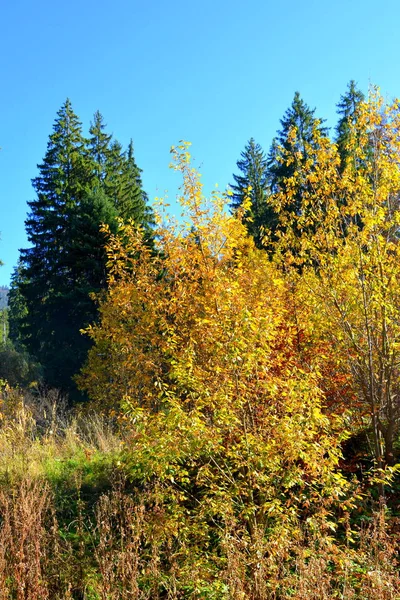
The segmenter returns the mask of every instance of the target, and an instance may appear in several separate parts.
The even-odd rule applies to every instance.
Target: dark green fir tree
[[[76,394],[75,385],[70,379],[78,373],[84,362],[91,344],[88,336],[82,335],[81,330],[96,321],[98,309],[95,298],[107,287],[107,272],[106,268],[107,258],[105,249],[106,237],[105,233],[101,230],[101,226],[106,223],[115,234],[117,227],[117,211],[102,189],[95,189],[87,194],[71,211],[69,217],[68,239],[67,246],[61,261],[65,270],[68,274],[67,283],[60,292],[64,309],[62,318],[66,326],[59,337],[59,344],[62,349],[63,367],[63,387],[67,389],[72,399],[80,397]]]
[[[73,111],[71,103],[68,99],[58,113],[42,164],[38,166],[39,174],[32,182],[37,195],[36,199],[28,203],[30,210],[26,223],[26,231],[31,247],[21,251],[21,268],[19,289],[25,300],[26,312],[21,331],[24,347],[43,365],[45,381],[51,386],[67,391],[72,373],[70,366],[65,360],[65,351],[69,344],[69,337],[72,328],[79,328],[82,324],[69,321],[66,294],[74,283],[65,258],[68,253],[70,216],[85,196],[92,177],[90,161],[88,159],[79,119]]]
[[[351,80],[348,85],[346,93],[342,95],[337,106],[337,112],[339,116],[339,120],[336,127],[336,132],[335,141],[337,145],[341,161],[341,170],[343,171],[347,160],[354,156],[354,151],[349,149],[349,143],[352,132],[352,126],[356,121],[360,105],[365,99],[363,92],[357,88],[355,81]]]
[[[20,259],[11,276],[11,284],[8,298],[9,322],[9,338],[17,349],[24,349],[24,340],[25,336],[24,331],[24,327],[27,315],[27,307],[25,298],[21,292],[21,288],[23,285],[23,278],[24,268],[21,259]]]
[[[105,170],[106,165],[110,151],[110,147],[112,135],[105,132],[106,126],[102,114],[96,110],[89,131],[90,134],[88,147],[90,156],[93,162],[93,168],[95,179],[102,185],[106,175]]]
[[[123,186],[123,177],[126,160],[122,145],[118,141],[113,140],[110,145],[109,150],[107,153],[106,161],[104,167],[104,177],[103,188],[107,197],[109,198],[118,211],[118,204],[119,204]]]
[[[97,271],[90,279],[87,267],[87,258],[81,251],[79,264],[75,244],[86,244],[85,234],[91,236],[93,248],[104,247],[104,238],[99,230],[101,221],[107,222],[107,215],[115,223],[115,215],[109,210],[109,202],[105,199],[106,208],[102,211],[95,203],[92,209],[87,206],[93,201],[90,190],[93,183],[93,161],[89,154],[78,117],[73,112],[71,104],[68,99],[58,113],[43,162],[39,167],[39,175],[32,181],[37,198],[29,203],[30,212],[26,221],[26,231],[31,247],[21,251],[21,264],[18,277],[18,291],[25,313],[18,321],[12,318],[11,329],[18,328],[21,344],[43,365],[43,373],[46,384],[69,394],[72,399],[79,397],[71,378],[81,367],[87,351],[88,341],[78,332],[96,317],[95,303],[88,296],[82,304],[82,280],[91,281],[91,291],[95,291],[104,284],[104,255],[100,259],[103,271],[99,279]],[[91,223],[88,215],[92,215]]]
[[[107,157],[105,168],[104,190],[107,196],[113,203],[118,213],[118,216],[124,221],[132,220],[135,224],[143,226],[149,237],[153,223],[153,214],[148,205],[148,198],[146,192],[144,191],[141,176],[142,171],[137,164],[134,155],[133,143],[131,139],[126,153],[123,149],[120,143],[116,141],[112,141]]]
[[[118,217],[125,219],[131,218],[137,223],[151,230],[150,213],[146,204],[147,197],[142,188],[140,173],[133,156],[132,143],[126,154],[119,143],[111,140],[111,135],[107,134],[101,113],[96,112],[90,128],[90,140],[83,136],[80,122],[68,99],[58,113],[43,162],[39,167],[39,175],[32,181],[37,197],[29,203],[30,212],[26,221],[26,231],[31,247],[21,251],[21,259],[11,294],[14,305],[10,323],[13,339],[42,365],[44,381],[47,385],[58,389],[73,401],[81,398],[73,379],[84,363],[90,343],[88,337],[81,334],[81,330],[97,319],[97,305],[92,296],[100,293],[106,286],[106,254],[104,248],[106,240],[100,225],[106,224],[115,232]]]
[[[291,201],[284,209],[291,213],[300,214],[303,196],[307,189],[307,185],[302,174],[310,170],[304,168],[313,150],[318,149],[318,136],[328,136],[328,129],[323,126],[323,122],[315,117],[315,109],[311,109],[303,100],[298,92],[296,92],[292,103],[280,122],[281,127],[272,143],[268,158],[268,176],[270,188],[272,193],[289,191],[286,183],[291,179],[290,197]],[[293,191],[293,178],[297,175],[297,182]],[[279,223],[277,228],[281,229]]]
[[[122,171],[121,186],[117,206],[118,214],[124,221],[131,220],[135,223],[143,227],[147,237],[151,237],[152,226],[154,225],[154,217],[153,212],[148,204],[148,196],[144,190],[141,175],[142,171],[137,164],[134,155],[133,143],[131,139],[129,145],[124,157],[125,159]]]
[[[268,201],[268,183],[267,160],[266,156],[260,145],[251,137],[245,148],[236,164],[241,174],[233,174],[235,183],[230,186],[232,193],[230,207],[232,212],[238,209],[246,198],[249,198],[251,203],[250,210],[244,216],[249,233],[254,237],[255,242],[258,247],[263,247],[265,231],[273,229],[275,225],[276,215]]]

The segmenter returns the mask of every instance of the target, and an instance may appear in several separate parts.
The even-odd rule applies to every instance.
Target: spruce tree
[[[103,188],[106,195],[117,209],[118,210],[119,199],[121,195],[123,177],[125,162],[125,157],[122,145],[117,140],[113,140],[110,145],[107,155],[104,167],[104,173]]]
[[[23,277],[24,267],[20,258],[16,267],[15,267],[11,276],[11,282],[8,300],[9,306],[9,338],[17,349],[25,349],[24,342],[25,336],[23,331],[27,315],[27,307],[25,298],[20,291],[23,284]]]
[[[335,141],[338,147],[339,154],[341,159],[341,170],[343,171],[347,160],[350,156],[350,152],[348,146],[351,134],[351,128],[356,120],[360,105],[365,99],[363,92],[357,88],[355,81],[351,80],[348,85],[346,93],[340,97],[340,101],[337,105],[337,112],[340,118],[336,127],[336,132]]]
[[[26,221],[26,229],[31,248],[21,251],[21,265],[17,287],[22,296],[26,311],[19,323],[13,320],[12,327],[18,326],[22,342],[27,349],[43,366],[44,379],[48,385],[76,397],[76,389],[71,379],[81,367],[87,351],[87,340],[78,332],[96,317],[96,306],[87,294],[104,286],[104,272],[105,256],[97,257],[104,270],[99,278],[97,270],[86,268],[90,254],[86,241],[87,235],[91,236],[92,253],[103,247],[104,239],[99,230],[101,222],[115,222],[115,211],[109,210],[109,202],[101,196],[101,200],[107,207],[102,211],[91,195],[90,189],[93,184],[93,161],[89,153],[79,120],[72,109],[71,103],[68,99],[58,113],[43,162],[39,167],[39,175],[32,182],[37,195],[36,199],[29,202],[30,212]],[[82,282],[88,282],[89,286],[85,288],[86,299],[82,301]],[[82,251],[77,254],[76,245],[81,245]]]
[[[106,126],[102,114],[98,111],[96,111],[93,118],[89,131],[90,137],[88,146],[89,154],[93,161],[93,169],[96,180],[101,184],[103,183],[105,176],[105,168],[110,150],[110,146],[112,135],[104,132]]]
[[[137,224],[143,226],[148,235],[150,235],[153,222],[153,214],[148,205],[148,198],[146,193],[143,188],[141,176],[142,171],[138,166],[135,160],[132,139],[128,145],[128,149],[125,153],[120,143],[114,140],[111,144],[107,156],[105,167],[104,190],[107,196],[113,203],[118,213],[118,216],[124,221],[132,220]]]
[[[20,276],[19,289],[26,302],[26,314],[23,320],[21,333],[24,344],[30,353],[43,365],[45,378],[49,385],[65,390],[65,372],[69,370],[64,361],[64,341],[68,336],[71,328],[80,325],[69,322],[67,316],[65,292],[74,285],[64,257],[68,251],[70,213],[79,205],[91,180],[91,169],[85,151],[85,141],[82,135],[81,124],[72,108],[71,103],[68,99],[58,112],[42,165],[38,166],[39,174],[32,182],[37,195],[36,199],[27,203],[31,209],[25,224],[31,248],[21,251],[22,266]]]
[[[119,215],[124,221],[131,220],[143,226],[149,236],[151,232],[151,227],[154,223],[153,213],[148,204],[148,196],[144,190],[141,175],[142,171],[137,164],[134,155],[133,142],[131,139],[124,157],[125,158],[122,170],[121,186],[118,198],[117,207]]]
[[[92,297],[106,287],[106,270],[105,237],[100,225],[107,224],[114,231],[117,225],[117,218],[131,218],[140,225],[150,224],[149,212],[145,205],[147,197],[141,187],[140,170],[134,161],[132,144],[124,154],[120,143],[111,140],[111,135],[107,134],[101,113],[96,112],[90,128],[90,139],[84,138],[79,120],[68,99],[58,113],[43,162],[39,167],[39,175],[32,181],[37,197],[29,203],[30,212],[26,221],[26,230],[31,247],[21,251],[21,264],[15,277],[12,293],[15,309],[12,317],[11,328],[14,339],[42,364],[44,379],[47,385],[57,388],[74,400],[80,397],[72,378],[83,365],[90,343],[79,331],[97,320],[97,306]]]
[[[117,212],[103,191],[97,189],[88,193],[82,199],[71,211],[69,217],[68,240],[67,248],[62,257],[62,262],[69,275],[69,285],[60,290],[64,310],[63,319],[67,326],[59,337],[58,342],[63,361],[62,372],[58,369],[59,386],[67,390],[72,400],[79,399],[75,386],[71,378],[78,373],[85,361],[91,343],[88,337],[81,334],[81,330],[96,321],[98,310],[95,298],[107,285],[107,272],[106,268],[107,258],[105,250],[106,236],[100,229],[103,224],[108,224],[112,232],[116,232],[117,224]]]
[[[21,284],[23,280],[23,266],[20,260],[12,273],[9,294],[8,317],[9,330],[8,331],[8,339],[1,349],[0,354],[0,378],[7,380],[10,385],[26,387],[33,384],[40,385],[42,381],[42,371],[41,367],[29,353],[25,344],[24,327],[27,315],[27,308],[26,301],[21,292]]]
[[[353,79],[348,84],[346,93],[340,97],[340,101],[337,105],[337,112],[340,117],[336,127],[336,134],[335,138],[340,158],[340,171],[342,174],[347,165],[361,173],[368,169],[368,164],[373,158],[374,152],[371,144],[367,144],[367,148],[364,148],[364,158],[360,158],[357,148],[361,142],[359,129],[353,127],[357,121],[362,102],[366,99],[363,92],[358,89]],[[343,235],[347,235],[349,223],[353,223],[362,228],[362,220],[360,214],[355,214],[350,219],[349,214],[343,221]],[[337,199],[340,207],[346,205],[349,200],[345,197]]]
[[[291,202],[285,208],[290,212],[299,214],[301,209],[303,193],[307,190],[302,180],[302,174],[308,158],[308,149],[318,147],[318,135],[327,136],[328,132],[322,121],[315,117],[315,109],[311,109],[303,100],[298,92],[296,92],[292,103],[280,121],[281,127],[272,143],[268,158],[268,175],[269,183],[272,193],[287,191],[287,180],[291,179],[291,186],[293,185],[293,178],[297,173],[298,177],[297,186],[295,190],[291,187],[290,191]]]
[[[104,191],[106,195],[114,205],[119,217],[124,221],[132,220],[136,223],[142,225],[149,235],[153,221],[153,214],[148,205],[148,197],[143,188],[141,176],[142,170],[138,167],[134,155],[133,142],[131,139],[126,152],[118,141],[112,139],[112,135],[106,133],[104,121],[101,113],[97,111],[94,116],[89,132],[91,136],[89,140],[89,154],[93,162],[95,180],[93,187]]]
[[[272,208],[268,203],[268,184],[267,161],[266,155],[260,145],[252,137],[241,154],[241,158],[236,163],[241,174],[232,174],[236,183],[230,186],[232,193],[230,207],[232,212],[238,209],[246,198],[250,199],[251,205],[250,210],[244,216],[249,233],[254,237],[256,243],[259,247],[263,247],[263,237],[265,229],[274,229],[276,216]]]

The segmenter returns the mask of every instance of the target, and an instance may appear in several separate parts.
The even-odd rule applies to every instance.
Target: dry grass
[[[190,593],[184,594],[188,582],[181,565],[175,572],[165,562],[164,551],[151,534],[150,521],[144,504],[137,502],[119,486],[101,496],[96,506],[94,522],[81,524],[75,529],[79,538],[75,544],[66,543],[56,518],[52,495],[47,484],[40,481],[22,480],[19,486],[0,494],[0,507],[2,518],[0,533],[0,600],[11,598],[26,600],[71,598],[111,600],[144,600],[192,598],[214,598],[238,600],[331,600],[338,598],[345,600],[395,600],[399,598],[400,582],[396,558],[395,540],[389,534],[383,514],[378,514],[369,527],[361,531],[359,547],[347,552],[333,548],[332,544],[315,539],[292,545],[290,555],[285,557],[268,555],[266,542],[260,534],[251,548],[231,532],[225,538],[226,568],[220,572],[220,586],[210,586],[210,590],[220,589],[220,593],[196,594],[196,585],[192,585]],[[195,565],[192,570],[193,584],[196,578]]]
[[[139,489],[132,487],[121,469],[115,469],[125,442],[111,423],[94,414],[79,417],[69,415],[57,398],[22,398],[10,389],[2,397],[2,421],[0,425],[0,450],[3,460],[0,469],[0,600],[179,600],[187,598],[193,600],[400,600],[400,580],[397,560],[400,538],[394,519],[390,520],[383,508],[346,543],[339,543],[330,531],[310,532],[304,526],[270,537],[260,525],[248,530],[234,518],[214,532],[212,545],[202,546],[201,536],[178,528],[168,520],[170,507],[162,501],[162,490],[148,484]],[[183,518],[183,526],[191,528],[191,516]],[[112,465],[108,472],[103,465]]]

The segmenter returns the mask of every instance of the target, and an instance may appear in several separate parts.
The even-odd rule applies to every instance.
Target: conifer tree
[[[33,354],[45,365],[54,362],[55,343],[59,342],[61,326],[67,328],[69,324],[64,322],[65,307],[61,290],[70,284],[68,271],[63,260],[66,250],[69,212],[81,201],[91,177],[90,166],[85,158],[84,145],[80,122],[72,109],[71,103],[68,99],[58,113],[43,162],[39,167],[39,174],[32,182],[37,195],[36,199],[28,203],[30,210],[26,223],[26,229],[31,248],[21,251],[21,255],[23,267],[20,287],[28,308],[24,329],[24,341],[29,351]],[[50,377],[52,384],[56,385],[57,373],[52,373]]]
[[[141,176],[142,171],[138,166],[134,157],[133,143],[131,139],[126,153],[119,142],[113,141],[110,146],[105,164],[104,190],[107,196],[113,203],[117,211],[120,218],[125,221],[132,219],[135,224],[142,225],[147,232],[150,233],[153,220],[153,215],[151,210],[148,206],[148,198],[146,192],[144,191]]]
[[[338,154],[340,158],[339,172],[343,173],[350,160],[353,168],[365,173],[368,168],[367,163],[373,159],[373,150],[371,144],[368,151],[359,153],[361,144],[360,133],[357,129],[356,125],[365,97],[361,90],[358,89],[353,79],[348,84],[346,93],[341,96],[340,101],[337,105],[337,112],[340,117],[335,131],[336,133],[335,140],[338,150]],[[343,220],[343,234],[347,235],[348,227],[351,222],[356,224],[362,228],[362,221],[359,213],[351,216],[347,215]],[[342,207],[349,201],[342,196],[338,201],[339,206]],[[361,154],[363,154],[363,158],[361,160]]]
[[[96,321],[98,308],[93,296],[99,294],[106,286],[107,281],[106,266],[107,258],[105,250],[106,237],[101,230],[102,224],[107,224],[111,231],[115,231],[117,224],[117,211],[102,190],[95,189],[82,198],[81,202],[72,209],[69,216],[68,241],[67,248],[62,261],[69,275],[69,284],[61,291],[64,310],[63,319],[68,326],[64,331],[60,331],[58,342],[62,357],[62,369],[58,369],[58,386],[68,391],[72,400],[79,399],[75,385],[70,378],[78,373],[86,359],[87,353],[91,345],[86,336],[81,335],[81,329]]]
[[[301,179],[301,174],[308,159],[308,146],[315,147],[316,140],[315,132],[327,136],[327,129],[322,125],[322,121],[314,117],[315,109],[310,108],[303,100],[298,92],[296,92],[292,103],[280,122],[281,127],[272,143],[268,158],[268,177],[272,193],[290,191],[286,189],[288,179],[291,179],[291,202],[288,210],[295,213],[299,212],[304,189]],[[299,176],[296,182],[296,189],[293,190],[293,178],[297,172]]]
[[[232,174],[236,184],[230,186],[232,191],[230,207],[233,212],[241,206],[246,198],[249,198],[251,204],[250,209],[246,215],[244,215],[248,231],[253,237],[256,243],[260,248],[263,244],[263,234],[266,229],[273,229],[275,225],[276,216],[272,208],[268,203],[268,184],[267,159],[263,150],[257,142],[252,137],[241,154],[241,159],[237,161],[237,166],[241,174]]]
[[[122,183],[117,206],[119,216],[126,221],[131,219],[136,223],[142,225],[147,233],[150,234],[152,224],[154,224],[154,219],[152,211],[148,205],[148,196],[144,190],[141,175],[142,171],[137,164],[134,155],[133,141],[131,139],[125,156],[122,174]]]
[[[118,206],[119,199],[121,192],[125,158],[122,146],[117,140],[113,140],[110,145],[107,155],[104,167],[104,173],[103,188],[107,197],[111,200],[114,206]]]
[[[336,132],[335,141],[338,147],[339,154],[341,161],[341,171],[343,171],[347,160],[349,156],[348,144],[350,140],[351,132],[351,127],[355,124],[360,107],[361,102],[365,101],[365,97],[362,91],[358,89],[354,80],[351,80],[348,85],[346,93],[342,95],[338,104],[337,105],[337,112],[340,118],[336,127]]]
[[[105,176],[105,166],[107,162],[112,135],[105,133],[106,126],[102,114],[98,111],[96,111],[93,118],[89,131],[90,136],[89,141],[89,154],[93,161],[94,173],[96,179],[102,183]]]
[[[86,141],[82,134],[81,125],[70,104],[68,99],[58,113],[43,162],[39,167],[39,175],[32,182],[38,197],[29,203],[30,213],[26,222],[26,229],[31,248],[21,251],[22,266],[17,279],[17,287],[22,296],[26,311],[20,320],[12,319],[11,329],[18,325],[22,343],[43,366],[45,380],[47,384],[70,394],[73,399],[77,390],[70,379],[80,368],[87,352],[87,341],[80,335],[79,330],[93,321],[96,315],[95,303],[88,296],[89,292],[97,291],[105,285],[104,274],[105,255],[103,250],[104,240],[99,230],[102,222],[115,223],[116,213],[101,190],[91,193],[90,188],[93,183],[93,160],[89,154]],[[98,118],[97,125],[102,125]]]
[[[151,238],[151,213],[146,205],[147,197],[142,187],[141,172],[134,159],[132,142],[127,151],[106,132],[102,114],[97,110],[90,127],[90,138],[86,139],[82,133],[81,124],[68,99],[58,112],[43,162],[39,167],[39,175],[32,181],[37,197],[29,203],[30,212],[26,221],[26,230],[31,247],[21,251],[21,263],[15,275],[12,292],[11,330],[13,339],[25,350],[42,364],[45,384],[67,393],[73,401],[80,397],[72,379],[83,365],[90,343],[79,331],[97,319],[97,306],[92,297],[106,287],[106,267],[105,238],[100,226],[105,224],[114,232],[118,217],[143,226]]]
[[[23,349],[24,345],[24,334],[23,330],[25,321],[27,314],[27,309],[25,297],[21,294],[21,286],[23,283],[23,265],[20,258],[16,267],[15,267],[11,276],[11,282],[8,300],[9,304],[9,338],[17,349]]]
[[[134,223],[142,225],[150,236],[153,219],[152,212],[148,205],[148,197],[143,188],[141,177],[142,170],[138,167],[134,155],[133,142],[131,139],[126,152],[118,141],[112,139],[112,135],[106,133],[104,120],[100,112],[96,110],[89,132],[91,136],[89,140],[89,154],[93,162],[94,180],[92,187],[96,189],[101,189],[113,204],[120,218],[125,221],[132,219]]]

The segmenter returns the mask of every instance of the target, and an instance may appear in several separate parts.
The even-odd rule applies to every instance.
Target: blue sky
[[[370,82],[377,84],[389,98],[400,95],[399,43],[400,5],[399,0],[287,0],[279,3],[266,0],[206,0],[191,2],[179,0],[140,2],[136,0],[68,0],[2,0],[0,8],[0,69],[1,83],[0,106],[0,258],[6,263],[0,270],[0,284],[7,284],[12,270],[18,259],[18,248],[27,246],[24,227],[28,201],[34,197],[30,181],[37,173],[37,165],[43,158],[56,113],[68,96],[86,131],[95,110],[99,109],[115,138],[125,145],[133,138],[137,162],[143,170],[144,185],[151,199],[167,191],[174,197],[179,182],[178,175],[168,170],[170,146],[183,139],[192,141],[192,153],[202,171],[206,191],[218,183],[222,189],[231,181],[241,151],[252,135],[267,151],[281,118],[297,89],[319,117],[326,118],[330,127],[335,125],[335,106],[350,79],[355,79],[365,92]]]

